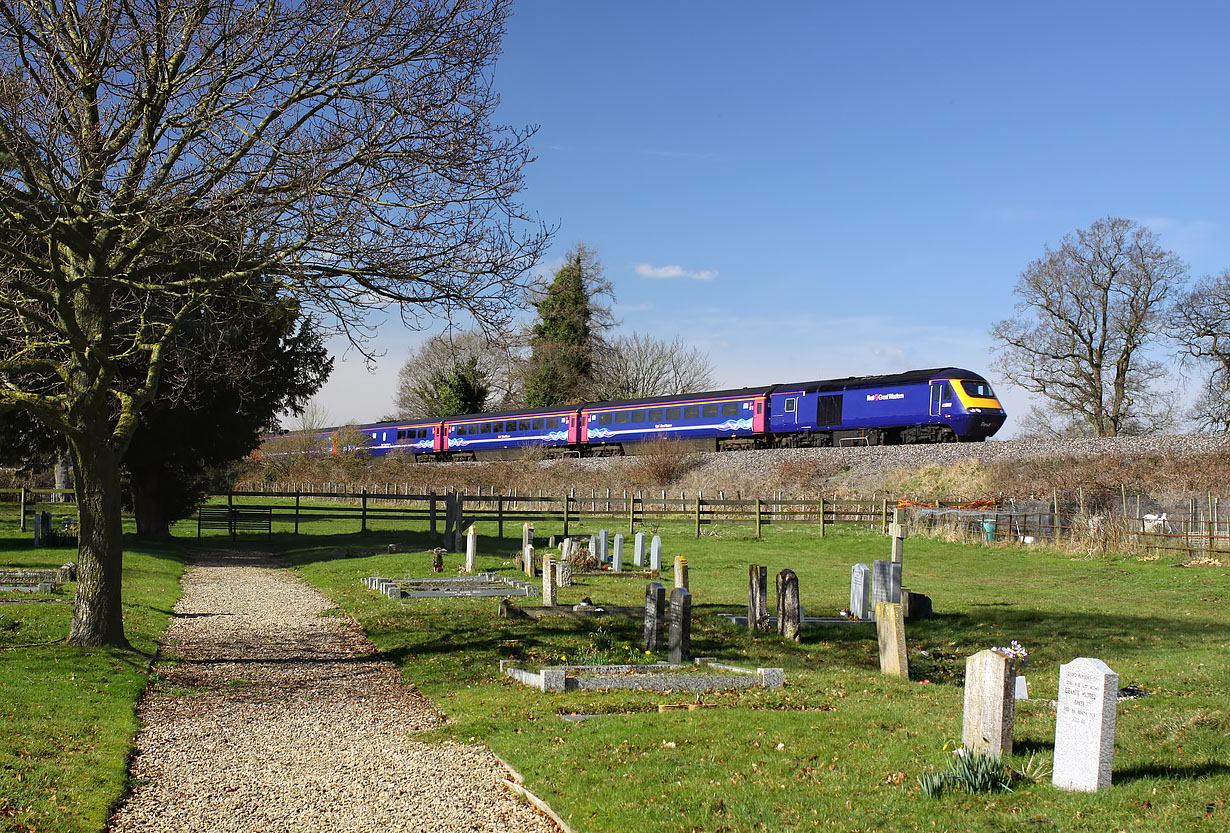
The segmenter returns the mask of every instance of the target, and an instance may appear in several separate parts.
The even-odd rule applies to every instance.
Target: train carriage
[[[579,441],[594,456],[634,453],[643,443],[669,439],[703,450],[723,450],[754,447],[756,435],[765,433],[768,415],[766,396],[771,388],[761,387],[643,399],[592,403],[583,407],[580,417],[581,429]]]

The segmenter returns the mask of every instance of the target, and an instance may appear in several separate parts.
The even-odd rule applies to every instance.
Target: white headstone
[[[634,565],[639,568],[644,566],[645,560],[645,536],[643,532],[636,532],[634,538]]]
[[[475,526],[470,526],[466,535],[466,548],[465,571],[471,573],[475,572],[476,566],[477,540],[477,532]]]
[[[1052,785],[1070,791],[1097,791],[1111,786],[1119,676],[1100,660],[1093,658],[1079,658],[1060,666]]]
[[[542,602],[543,606],[553,607],[556,603],[556,597],[555,572],[553,560],[549,555],[544,558],[542,577]]]
[[[860,620],[868,620],[872,618],[872,610],[870,606],[871,580],[871,570],[865,563],[859,563],[852,566],[851,574],[850,603],[849,609],[850,614]]]
[[[621,572],[623,563],[624,536],[621,534],[616,534],[613,539],[612,558],[612,571],[617,572]]]
[[[654,535],[650,544],[650,562],[649,566],[650,570],[660,571],[662,560],[662,543],[659,535]]]
[[[1017,675],[1015,679],[1015,689],[1014,696],[1016,700],[1028,700],[1028,690],[1026,678],[1021,675]]]
[[[597,551],[595,554],[600,565],[609,561],[609,532],[604,528],[599,530],[597,538]]]

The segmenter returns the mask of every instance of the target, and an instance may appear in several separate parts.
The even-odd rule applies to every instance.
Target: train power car
[[[1007,416],[986,379],[970,370],[951,367],[761,387],[459,416],[437,421],[389,422],[353,427],[368,438],[367,450],[372,454],[411,453],[418,459],[451,460],[510,459],[523,455],[528,448],[539,448],[554,456],[607,456],[638,452],[646,443],[670,439],[701,450],[724,450],[981,441],[997,433]]]

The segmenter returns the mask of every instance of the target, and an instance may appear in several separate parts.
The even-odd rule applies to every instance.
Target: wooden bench
[[[262,532],[271,536],[272,509],[268,507],[201,507],[198,511],[198,538],[200,538],[202,529],[225,529],[234,537],[240,532]]]

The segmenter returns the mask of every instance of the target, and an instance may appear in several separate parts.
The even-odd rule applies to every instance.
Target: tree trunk
[[[68,641],[72,645],[130,647],[124,634],[121,598],[123,549],[122,538],[119,459],[110,442],[86,437],[69,438],[74,464],[79,517],[78,578],[74,614]]]
[[[161,480],[159,472],[156,468],[136,468],[129,466],[129,481],[138,538],[145,540],[162,541],[171,539],[168,520],[161,497]]]

